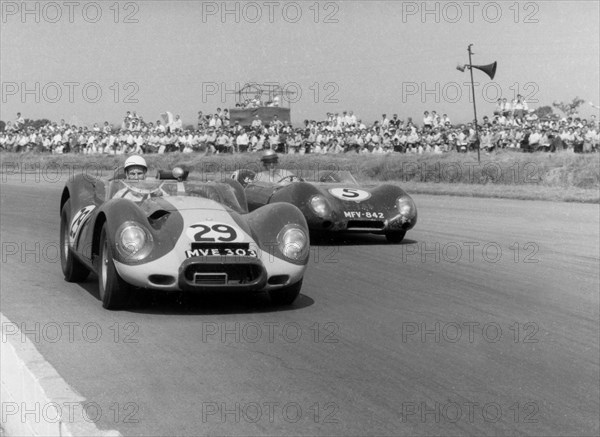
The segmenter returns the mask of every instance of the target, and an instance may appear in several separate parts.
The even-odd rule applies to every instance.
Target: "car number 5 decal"
[[[187,234],[193,241],[200,242],[232,242],[237,240],[239,235],[236,229],[226,224],[216,223],[198,223],[188,227]]]
[[[342,200],[360,202],[369,199],[372,195],[366,191],[354,188],[333,188],[328,190],[333,196]]]

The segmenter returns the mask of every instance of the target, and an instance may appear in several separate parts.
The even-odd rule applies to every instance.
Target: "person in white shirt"
[[[254,128],[259,128],[262,126],[262,122],[259,117],[258,114],[256,114],[251,124],[251,127]]]
[[[19,152],[25,152],[29,143],[29,137],[27,134],[23,133],[18,133],[17,136],[16,144],[18,153]],[[59,138],[58,145],[62,144],[61,143],[62,138],[59,134]]]
[[[347,124],[353,126],[355,126],[357,123],[357,118],[352,111],[349,112],[348,120]]]
[[[428,111],[426,111],[424,112],[423,123],[424,127],[432,127],[433,124],[433,120],[431,116]]]
[[[530,151],[535,151],[538,147],[540,143],[542,136],[540,132],[539,128],[536,127],[530,135],[528,140],[529,146]]]
[[[143,134],[140,131],[134,138],[134,146],[133,153],[140,154],[144,152],[144,147],[146,143],[146,139]]]
[[[175,132],[178,130],[183,128],[183,123],[180,117],[180,115],[176,115],[175,118],[169,127],[170,127],[171,132]]]
[[[237,152],[242,152],[240,153],[247,152],[250,141],[248,135],[244,129],[242,129],[236,138],[236,146]]]
[[[197,140],[198,150],[202,151],[206,151],[207,147],[207,144],[208,136],[205,130],[201,130],[199,134]]]
[[[13,129],[16,131],[20,130],[24,125],[25,123],[25,121],[20,112],[19,113],[18,111],[17,116],[14,122]]]
[[[381,128],[386,129],[389,127],[389,119],[388,119],[386,114],[382,114]]]
[[[44,151],[51,151],[51,146],[52,142],[48,135],[43,135],[42,144]]]
[[[439,126],[441,124],[441,120],[439,115],[436,111],[432,111],[431,118],[432,116],[432,125],[434,128]]]
[[[52,147],[53,149],[61,145],[62,141],[62,136],[60,132],[56,132],[54,136],[52,138]]]
[[[164,154],[166,151],[169,139],[166,135],[164,131],[159,133],[159,137],[158,144],[159,144],[157,152],[159,154]]]
[[[528,110],[528,106],[526,101],[525,100],[522,95],[519,94],[515,100],[513,102],[513,112],[514,118],[522,122],[523,119],[525,114]]]
[[[165,133],[166,131],[166,129],[164,125],[163,126],[160,120],[157,120],[155,130],[159,133]]]
[[[274,126],[276,131],[278,132],[283,126],[285,124],[280,120],[279,120],[277,115],[274,115],[271,124],[271,126]]]

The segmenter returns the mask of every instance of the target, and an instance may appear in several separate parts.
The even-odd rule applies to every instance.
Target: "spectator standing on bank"
[[[16,118],[14,122],[13,129],[16,131],[20,131],[23,127],[25,123],[25,121],[20,112],[18,112]]]

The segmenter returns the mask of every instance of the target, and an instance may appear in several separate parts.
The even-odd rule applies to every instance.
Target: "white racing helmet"
[[[144,158],[138,155],[135,155],[128,157],[124,164],[124,170],[127,171],[128,167],[135,166],[140,166],[147,170],[148,167]]]

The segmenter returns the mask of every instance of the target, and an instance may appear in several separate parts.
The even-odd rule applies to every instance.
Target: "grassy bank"
[[[396,154],[382,156],[349,154],[335,155],[280,155],[280,166],[307,176],[321,170],[349,170],[361,182],[398,182],[410,192],[418,193],[543,200],[587,202],[600,203],[600,154],[578,155],[566,152],[551,154],[529,154],[507,151],[494,154],[482,154],[480,164],[475,154],[414,155]],[[1,153],[3,173],[27,171],[65,169],[72,171],[84,169],[89,173],[113,170],[124,162],[125,156],[59,155],[21,154]],[[226,177],[235,170],[241,168],[259,169],[259,154],[221,155],[183,154],[176,153],[165,155],[145,155],[150,168],[169,168],[179,165],[190,169],[194,175],[210,179]]]

